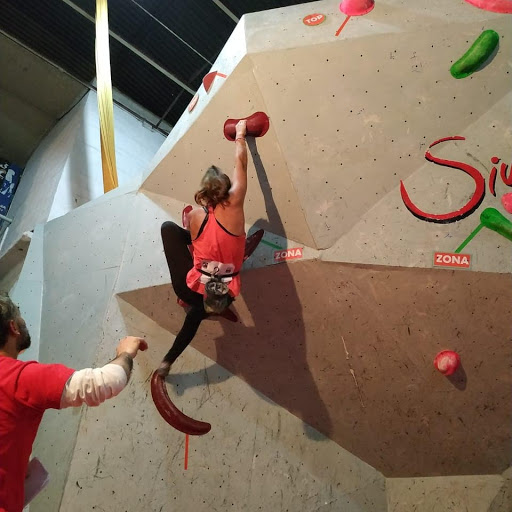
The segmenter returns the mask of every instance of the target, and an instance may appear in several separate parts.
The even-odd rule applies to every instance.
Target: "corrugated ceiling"
[[[110,30],[192,90],[196,90],[235,27],[235,22],[211,0],[109,0],[109,22]],[[95,26],[84,14],[94,18],[96,0],[0,0],[0,28],[30,48],[84,82],[91,83],[95,77]],[[111,37],[110,43],[112,78],[113,86],[133,100],[170,124],[174,125],[190,101],[192,94],[116,39]],[[240,17],[245,13],[302,3],[297,1],[257,0],[222,0],[223,4],[236,16]]]

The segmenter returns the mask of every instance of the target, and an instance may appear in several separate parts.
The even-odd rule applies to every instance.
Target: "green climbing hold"
[[[499,35],[493,30],[486,30],[478,37],[470,48],[458,61],[454,63],[450,69],[452,76],[457,79],[465,78],[479,69],[492,54],[499,42]]]
[[[487,208],[483,210],[480,216],[480,220],[483,225],[488,228],[500,234],[512,242],[512,222],[506,218],[497,210],[493,208]]]

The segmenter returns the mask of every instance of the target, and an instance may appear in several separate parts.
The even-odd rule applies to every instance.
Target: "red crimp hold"
[[[261,137],[266,134],[269,128],[269,117],[263,112],[257,112],[246,118],[234,119],[228,119],[224,124],[224,136],[230,141],[234,141],[236,134],[236,124],[241,120],[247,120],[247,136],[257,137]]]

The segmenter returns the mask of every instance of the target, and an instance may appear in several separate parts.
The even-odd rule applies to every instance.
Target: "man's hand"
[[[148,347],[147,342],[142,338],[132,336],[128,336],[119,341],[116,351],[116,356],[119,357],[123,353],[127,353],[130,357],[135,358],[139,350],[145,351]]]
[[[236,128],[236,134],[235,138],[244,138],[246,137],[247,125],[247,121],[245,120],[241,120],[237,123]]]

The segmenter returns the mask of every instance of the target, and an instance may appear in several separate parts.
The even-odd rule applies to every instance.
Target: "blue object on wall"
[[[5,174],[0,189],[0,213],[5,215],[8,211],[21,176],[22,172],[22,168],[10,163],[6,167],[4,164],[1,174]]]

